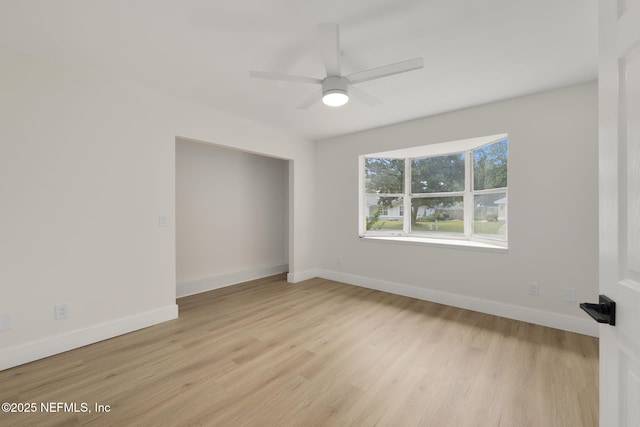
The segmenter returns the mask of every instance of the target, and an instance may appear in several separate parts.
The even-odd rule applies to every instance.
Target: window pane
[[[474,185],[474,190],[480,190],[507,187],[507,171],[508,149],[508,142],[506,138],[495,143],[473,151]]]
[[[454,197],[422,198],[413,198],[411,202],[411,222],[411,231],[414,233],[443,233],[464,234],[464,209],[462,196],[456,196]]]
[[[474,235],[496,238],[504,240],[506,238],[507,204],[507,195],[504,191],[498,193],[486,194],[474,196]]]
[[[368,193],[404,193],[404,159],[370,158],[365,158],[365,191]]]
[[[464,157],[464,153],[460,153],[450,155],[424,158],[412,160],[412,193],[432,193],[441,192],[464,191],[465,164]]]
[[[403,231],[403,199],[400,197],[379,197],[370,194],[366,196],[365,223],[367,232],[386,231],[396,231],[400,233]]]

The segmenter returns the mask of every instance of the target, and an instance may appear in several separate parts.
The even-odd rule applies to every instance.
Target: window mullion
[[[474,200],[472,191],[473,187],[473,175],[472,171],[473,167],[472,160],[472,150],[466,152],[465,159],[465,190],[463,199],[464,207],[464,233],[466,238],[468,239],[472,236],[474,213],[474,208],[473,204]]]
[[[383,198],[381,197],[389,197],[394,198],[398,197],[402,197],[405,195],[402,193],[365,193],[365,196],[370,196]]]
[[[490,194],[495,193],[505,192],[507,191],[507,187],[499,187],[497,188],[493,188],[473,191],[474,195]]]
[[[358,209],[359,221],[359,234],[362,238],[366,232],[366,226],[365,209],[367,205],[366,202],[365,175],[365,157],[360,157],[358,165],[358,172],[359,176],[358,180],[360,201]],[[293,162],[289,163],[293,165]]]
[[[422,193],[412,194],[410,195],[414,198],[434,198],[447,197],[460,196],[464,196],[465,192],[463,191],[453,191],[451,192],[427,193]]]
[[[412,174],[411,167],[411,158],[405,158],[405,165],[404,188],[403,206],[404,211],[403,224],[403,233],[406,235],[410,234],[411,230],[411,220],[412,216],[411,207],[411,184],[412,180],[411,175]]]

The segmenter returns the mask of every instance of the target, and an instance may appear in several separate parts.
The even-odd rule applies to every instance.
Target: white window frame
[[[484,235],[477,235],[473,233],[475,212],[474,199],[476,195],[504,193],[507,200],[506,208],[508,212],[508,187],[497,188],[482,190],[474,190],[473,155],[474,151],[508,138],[508,134],[501,134],[491,136],[424,146],[378,153],[367,154],[359,156],[359,234],[361,238],[383,239],[409,242],[414,243],[439,243],[486,248],[506,248],[508,244],[508,213],[505,219],[506,232],[503,239]],[[411,212],[411,202],[413,198],[423,198],[454,197],[463,197],[464,213],[464,233],[447,233],[411,232],[411,220],[403,216],[403,230],[386,230],[366,231],[367,197],[395,197],[402,198],[404,214]],[[465,153],[465,187],[463,191],[432,193],[412,193],[411,183],[412,179],[411,173],[412,161],[420,158],[444,156]],[[404,193],[365,193],[365,158],[387,158],[404,159]],[[473,241],[480,244],[474,246]]]

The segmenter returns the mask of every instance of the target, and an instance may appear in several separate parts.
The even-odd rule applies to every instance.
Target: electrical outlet
[[[565,301],[572,302],[576,302],[576,289],[574,288],[565,288],[564,290],[563,297]]]
[[[69,308],[68,304],[57,304],[59,305],[55,305],[55,319],[58,320],[64,319],[69,317]]]
[[[336,259],[338,265],[342,265],[343,262],[342,257],[343,256],[337,256]]]
[[[531,296],[538,296],[539,294],[539,286],[537,283],[533,282],[529,282],[528,285],[528,294]]]
[[[13,328],[12,322],[12,318],[11,314],[4,314],[0,315],[0,331],[9,330]]]

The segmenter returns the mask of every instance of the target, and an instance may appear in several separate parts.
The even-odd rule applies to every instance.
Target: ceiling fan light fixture
[[[338,107],[344,105],[348,102],[349,98],[346,91],[337,89],[331,90],[323,93],[322,102],[326,105],[332,107]]]
[[[341,76],[327,76],[322,82],[322,101],[325,105],[333,107],[338,107],[347,103],[349,99],[348,94],[348,86],[349,84],[347,79]]]

